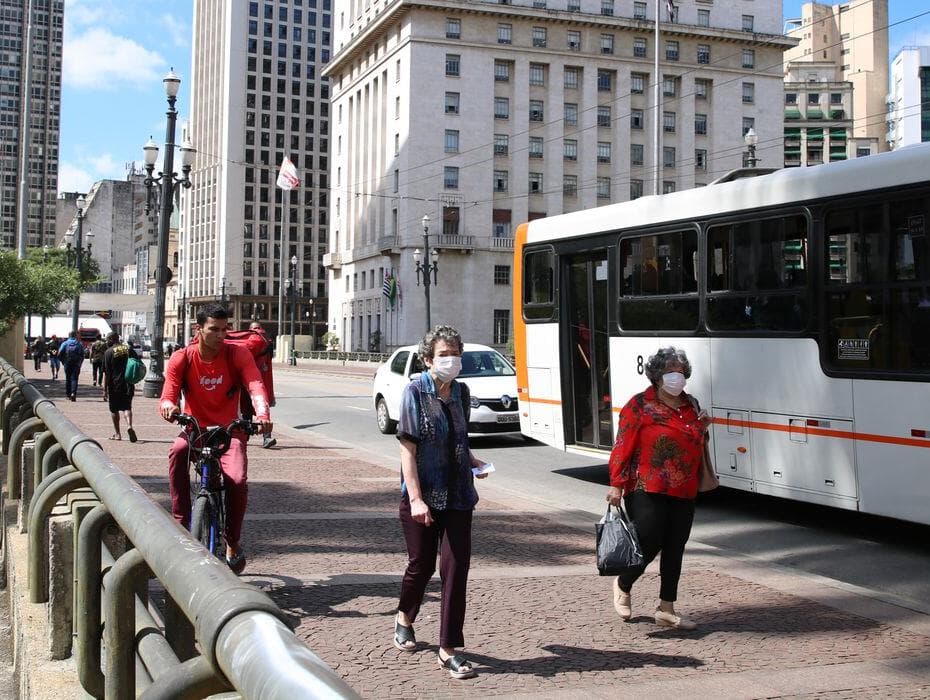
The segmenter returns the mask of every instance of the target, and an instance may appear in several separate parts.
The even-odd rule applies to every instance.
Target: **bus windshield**
[[[480,377],[503,376],[515,376],[515,370],[501,354],[493,350],[481,350],[479,351],[464,351],[462,358],[462,370],[459,377]]]

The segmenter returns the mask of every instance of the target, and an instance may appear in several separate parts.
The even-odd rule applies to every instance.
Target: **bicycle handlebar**
[[[262,425],[254,422],[242,419],[236,419],[229,424],[225,429],[229,434],[237,429],[241,430],[249,436],[258,434],[262,429]],[[202,433],[203,430],[196,418],[191,415],[182,413],[174,413],[171,420],[184,427],[189,427],[193,428],[193,432],[198,435]],[[208,429],[212,427],[208,425]]]

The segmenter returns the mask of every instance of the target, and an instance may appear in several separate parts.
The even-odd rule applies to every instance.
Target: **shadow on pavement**
[[[540,647],[554,656],[543,656],[526,659],[506,659],[469,652],[464,655],[482,666],[479,670],[483,674],[511,674],[532,675],[540,677],[551,677],[568,672],[612,671],[633,668],[653,667],[676,668],[697,668],[704,665],[703,661],[692,656],[618,651],[554,644]]]

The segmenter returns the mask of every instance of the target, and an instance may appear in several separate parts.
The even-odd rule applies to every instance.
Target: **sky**
[[[65,10],[59,187],[59,192],[85,192],[99,179],[124,179],[130,162],[142,163],[142,146],[151,135],[161,148],[165,140],[167,102],[161,80],[171,67],[183,79],[178,99],[179,121],[189,116],[192,7],[194,0],[65,0]],[[902,46],[930,45],[930,2],[926,0],[889,0],[889,45],[892,58]],[[785,0],[783,6],[785,19],[800,17],[801,0]],[[680,0],[680,5],[694,0]]]

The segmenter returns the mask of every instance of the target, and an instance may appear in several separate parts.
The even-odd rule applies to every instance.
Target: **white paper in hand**
[[[479,467],[473,467],[472,471],[475,476],[483,475],[484,474],[488,474],[495,471],[495,468],[492,462],[488,462]]]

